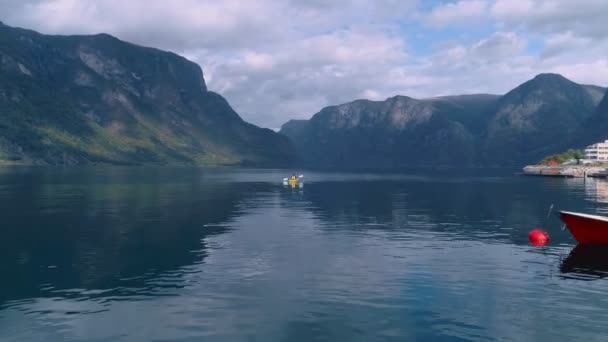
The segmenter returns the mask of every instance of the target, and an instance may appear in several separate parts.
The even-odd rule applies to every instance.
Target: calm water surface
[[[557,219],[544,220],[550,203],[561,209],[608,214],[608,183],[597,181],[525,178],[498,171],[469,174],[351,174],[307,172],[303,189],[287,189],[280,182],[290,171],[176,168],[40,168],[0,167],[0,341],[487,341],[608,341],[608,249],[579,248]],[[527,243],[528,231],[542,225],[551,233],[551,244],[537,249]]]

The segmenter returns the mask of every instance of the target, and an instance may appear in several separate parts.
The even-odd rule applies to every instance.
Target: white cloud
[[[492,7],[492,14],[499,18],[506,19],[513,19],[518,18],[525,17],[529,16],[534,9],[535,5],[533,0],[497,0]]]
[[[576,35],[601,39],[605,39],[605,33],[608,29],[608,1],[604,0],[514,0],[497,0],[492,7],[492,15],[498,20],[512,26],[520,27],[543,34],[550,34],[563,33],[570,31]]]
[[[361,93],[360,97],[366,99],[377,101],[378,100],[382,100],[383,98],[382,94],[379,92],[375,90],[371,89],[366,89]]]
[[[551,58],[561,56],[570,52],[578,54],[580,53],[581,49],[586,49],[586,47],[591,46],[592,42],[590,38],[576,36],[570,31],[554,35],[546,38],[543,51],[541,55],[542,58]]]
[[[578,82],[606,84],[607,24],[608,0],[473,0],[447,1],[426,10],[420,0],[322,0],[300,1],[259,0],[255,1],[225,0],[152,0],[142,1],[106,0],[90,1],[68,0],[0,0],[1,19],[11,25],[22,26],[44,32],[65,34],[106,32],[135,43],[175,51],[201,64],[209,88],[222,94],[245,119],[259,125],[275,128],[291,118],[307,118],[327,105],[347,102],[359,98],[382,99],[398,94],[419,97],[480,92],[502,93],[541,72],[560,72]]]
[[[308,117],[325,105],[349,101],[360,96],[372,86],[384,81],[394,66],[407,63],[406,45],[401,38],[384,36],[383,32],[371,31],[343,30],[304,39],[271,49],[263,54],[271,67],[262,71],[258,64],[262,62],[251,63],[252,56],[261,54],[248,52],[216,65],[212,68],[213,78],[209,86],[220,90],[236,108],[246,108],[248,103],[256,103],[256,108],[268,108],[272,114],[262,114],[263,109],[251,114],[264,115],[264,124],[270,127],[275,127],[289,118],[303,118]],[[214,77],[218,74],[222,74],[221,80]],[[250,75],[246,79],[241,75]]]
[[[452,24],[472,23],[470,21],[477,21],[485,17],[489,8],[489,6],[487,2],[483,0],[466,0],[453,3],[448,3],[437,6],[431,12],[428,17],[428,21],[431,25],[438,26],[446,26]]]
[[[274,17],[280,19],[286,17],[287,8],[283,6],[274,6],[268,1],[245,2],[236,0],[214,1],[176,0],[169,2],[159,0],[137,1],[108,0],[96,1],[64,0],[50,0],[27,3],[6,20],[10,22],[14,20],[24,25],[50,33],[95,33],[104,32],[115,34],[124,39],[143,44],[181,50],[203,46],[216,49],[232,49],[236,47],[254,47],[261,42],[277,40],[283,37],[278,25],[269,25],[268,19]]]
[[[526,40],[512,32],[498,32],[488,38],[481,40],[474,45],[472,49],[473,54],[484,61],[492,61],[505,59],[520,55],[525,49],[527,44]]]
[[[541,71],[536,70],[536,58],[525,53],[526,39],[512,32],[496,32],[492,36],[466,44],[455,42],[439,44],[432,55],[421,58],[416,66],[411,68],[410,72],[425,76],[429,80],[425,82],[419,81],[423,86],[419,87],[417,96],[424,96],[449,95],[471,93],[504,93],[520,83],[525,81]]]
[[[569,78],[577,80],[581,80],[586,83],[600,85],[604,86],[608,85],[608,57],[591,62],[584,62],[572,64],[571,63],[565,64],[558,64],[549,69],[552,72],[559,73]]]
[[[275,58],[271,55],[264,53],[248,52],[244,54],[244,63],[253,69],[262,70],[267,70],[271,69],[275,64]]]

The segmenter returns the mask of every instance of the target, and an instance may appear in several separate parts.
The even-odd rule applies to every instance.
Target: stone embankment
[[[536,176],[559,177],[571,178],[603,176],[604,175],[608,176],[607,167],[603,166],[594,166],[572,165],[554,166],[534,165],[532,166],[526,166],[523,170],[523,175]]]

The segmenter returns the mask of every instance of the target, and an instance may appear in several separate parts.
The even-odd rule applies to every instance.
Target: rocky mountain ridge
[[[86,36],[57,36],[45,35],[29,30],[0,25],[0,161],[34,164],[77,164],[100,163],[123,164],[234,165],[287,166],[292,160],[291,145],[288,139],[270,130],[259,128],[244,121],[219,94],[208,91],[201,68],[191,61],[172,53],[128,43],[106,34]]]
[[[395,96],[382,101],[358,100],[340,105],[326,107],[309,120],[288,121],[281,129],[281,133],[289,137],[295,144],[301,161],[304,165],[320,167],[381,168],[416,166],[513,166],[536,161],[546,155],[566,149],[595,115],[606,88],[578,84],[556,74],[541,74],[501,96],[486,94],[442,97],[427,99],[415,99],[404,96]]]

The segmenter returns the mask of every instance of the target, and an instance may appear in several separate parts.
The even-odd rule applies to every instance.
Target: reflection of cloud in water
[[[272,340],[306,341],[323,338],[341,340],[356,331],[365,340],[384,337],[437,340],[441,337],[476,339],[490,336],[510,340],[534,340],[539,328],[534,321],[543,320],[543,336],[566,339],[574,337],[581,325],[574,323],[572,329],[563,330],[559,321],[551,319],[555,308],[567,308],[576,315],[575,305],[583,306],[595,298],[582,295],[592,293],[593,289],[579,289],[576,295],[564,296],[558,304],[552,299],[537,298],[530,304],[535,288],[546,286],[547,280],[561,292],[569,286],[551,282],[551,268],[557,264],[559,251],[551,251],[547,254],[529,252],[528,247],[460,240],[458,235],[442,232],[424,231],[419,234],[411,231],[378,230],[376,226],[363,224],[352,227],[351,231],[322,229],[323,225],[304,208],[288,210],[281,206],[281,197],[277,194],[273,201],[267,197],[262,211],[245,214],[233,219],[230,233],[204,237],[209,254],[204,263],[190,266],[191,271],[183,275],[183,287],[175,290],[174,296],[132,302],[114,301],[107,302],[66,300],[56,304],[42,298],[26,306],[29,310],[50,309],[57,325],[62,326],[66,339],[101,339],[127,335],[133,340],[170,339],[178,332],[190,331],[190,338],[242,339],[246,336],[260,336]],[[11,311],[1,324],[29,329],[32,325],[45,324],[48,318],[32,320],[24,326],[22,313]],[[91,315],[64,315],[65,311],[90,311],[105,310]],[[595,321],[607,319],[606,315],[597,315]]]
[[[563,201],[563,188],[551,189],[547,190],[544,183],[530,183],[528,179],[510,179],[502,183],[475,182],[471,183],[449,182],[364,182],[342,183],[316,183],[307,185],[306,200],[310,201],[310,209],[327,229],[347,229],[356,224],[377,224],[380,229],[398,231],[410,229],[417,232],[423,230],[459,234],[462,239],[472,239],[506,241],[528,245],[527,231],[544,223],[548,208],[553,203],[562,204],[566,207],[571,207]],[[556,230],[552,236],[553,241],[558,243],[570,241],[570,234]],[[536,196],[533,200],[529,199],[532,193]],[[548,222],[559,227],[557,222]],[[543,192],[547,195],[536,195]]]

